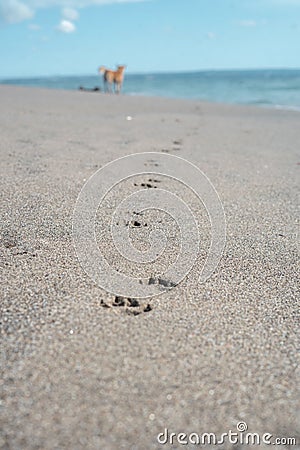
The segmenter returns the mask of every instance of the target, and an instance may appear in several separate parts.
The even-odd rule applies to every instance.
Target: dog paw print
[[[157,161],[152,159],[149,160],[143,164],[147,167],[158,167],[159,165]]]
[[[129,315],[135,316],[152,311],[153,308],[150,304],[144,305],[138,300],[133,298],[123,297],[119,296],[115,296],[112,302],[101,300],[101,306],[107,309],[111,308],[119,312],[122,312]]]
[[[172,151],[180,151],[183,143],[184,142],[180,139],[175,139],[177,140],[173,140],[172,145],[173,143],[172,148],[164,148],[160,150],[164,153],[170,153]]]
[[[159,277],[158,278],[150,277],[148,281],[149,286],[150,285],[155,284],[155,285],[159,285],[164,288],[168,288],[169,289],[177,286],[178,285],[170,280],[166,280]]]
[[[176,140],[173,140],[173,148],[171,148],[175,151],[177,151],[181,150],[181,147],[183,143],[184,142],[180,139]]]
[[[24,243],[19,240],[17,236],[14,232],[7,231],[6,230],[0,238],[0,243],[3,247],[11,252],[11,255],[15,256],[26,255],[29,257],[35,257],[36,253],[33,248]]]
[[[134,186],[138,187],[139,186],[143,187],[144,188],[157,188],[157,184],[161,182],[161,181],[157,179],[150,178],[146,181],[144,181],[139,184],[138,183],[134,183]]]

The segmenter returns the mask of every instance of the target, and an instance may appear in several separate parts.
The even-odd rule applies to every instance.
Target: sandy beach
[[[214,433],[218,436],[231,430],[236,431],[238,422],[245,422],[250,432],[271,434],[275,437],[295,437],[300,445],[299,428],[299,310],[297,208],[300,163],[299,152],[300,132],[298,112],[271,109],[203,103],[192,101],[0,86],[1,218],[0,260],[1,264],[1,421],[0,449],[37,449],[132,449],[182,448],[181,443],[160,445],[156,437],[167,428],[170,433]],[[206,283],[199,285],[197,264],[183,282],[169,292],[133,306],[129,304],[114,306],[115,298],[93,282],[78,263],[72,240],[72,216],[76,200],[83,185],[97,169],[117,158],[136,152],[159,152],[182,157],[192,162],[207,175],[219,194],[226,215],[227,229],[226,247],[217,269]],[[110,219],[114,202],[104,206],[98,231],[100,236]],[[209,234],[203,217],[203,252],[207,251]],[[250,448],[226,442],[220,448]],[[172,182],[161,180],[162,188],[173,190]],[[183,191],[185,201],[190,195]],[[138,183],[147,182],[140,176]],[[195,448],[191,443],[184,448]]]

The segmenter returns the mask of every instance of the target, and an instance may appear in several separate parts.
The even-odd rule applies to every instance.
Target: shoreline
[[[90,95],[93,97],[107,98],[111,97],[120,98],[147,100],[151,101],[156,101],[164,103],[167,102],[182,102],[182,104],[201,105],[214,108],[235,108],[243,110],[256,110],[257,112],[266,110],[272,112],[272,111],[296,113],[300,112],[300,106],[272,105],[252,103],[238,103],[220,102],[216,101],[176,97],[160,96],[140,94],[136,93],[132,94],[127,93],[115,94],[104,93],[102,89],[98,90],[90,89],[80,89],[80,85],[77,89],[72,89],[56,88],[40,86],[31,86],[8,84],[4,84],[0,82],[0,89],[8,88],[8,90],[19,89],[26,91],[34,90],[32,92],[38,91],[51,93],[52,92],[58,94],[63,92],[66,93],[77,93]]]
[[[162,74],[158,73],[132,74],[126,72],[123,92],[130,96],[144,96],[192,100],[227,104],[250,105],[266,108],[273,108],[300,111],[299,85],[300,70],[275,69],[248,70],[211,71],[200,71],[179,73],[171,72]],[[64,90],[78,90],[81,86],[89,90],[97,89],[103,90],[102,78],[98,75],[76,75],[33,77],[2,79],[0,83],[7,85],[19,85]]]

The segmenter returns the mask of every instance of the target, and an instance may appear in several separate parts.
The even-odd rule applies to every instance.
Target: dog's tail
[[[104,73],[106,70],[107,69],[103,66],[101,66],[98,68],[98,72],[100,73]]]

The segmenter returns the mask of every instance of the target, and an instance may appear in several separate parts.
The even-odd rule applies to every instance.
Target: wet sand
[[[299,445],[298,347],[299,341],[299,286],[297,282],[297,202],[299,175],[300,114],[294,112],[156,98],[132,97],[0,86],[1,216],[0,260],[1,264],[1,421],[0,449],[161,449],[156,436],[167,428],[171,432],[222,434],[235,429],[238,422],[247,422],[249,432],[270,433],[279,437],[297,437]],[[127,302],[115,306],[115,298],[93,283],[79,265],[72,243],[72,215],[77,197],[85,181],[99,168],[116,158],[132,153],[147,151],[163,152],[183,157],[197,165],[209,178],[217,190],[225,210],[227,225],[227,241],[222,260],[211,278],[201,286],[197,281],[197,265],[181,284],[165,294],[134,306]],[[105,226],[111,212],[108,205],[103,214]],[[164,179],[164,188],[173,187]],[[221,448],[234,448],[228,442]],[[176,441],[172,448],[182,448]]]

